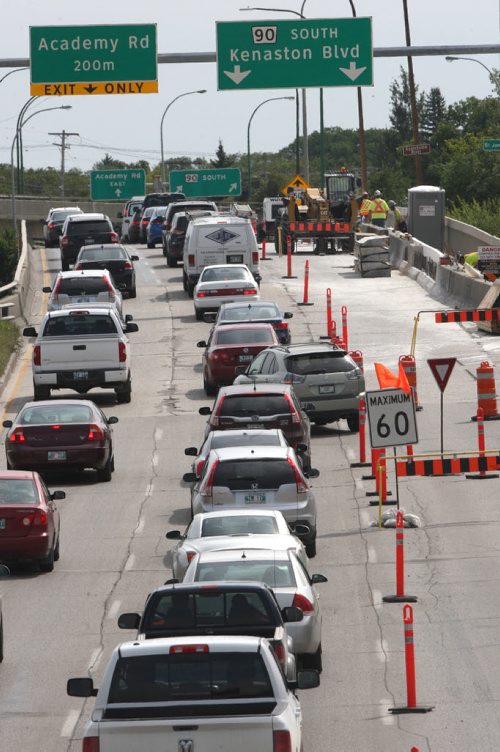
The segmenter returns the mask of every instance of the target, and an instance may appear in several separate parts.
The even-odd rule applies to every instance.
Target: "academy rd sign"
[[[258,22],[217,22],[217,58],[219,90],[355,86],[369,86],[373,84],[372,67],[372,39],[371,18],[346,18],[337,19],[303,19],[295,21],[285,20]]]
[[[135,196],[140,196],[145,194],[145,171],[142,169],[124,169],[120,170],[95,170],[90,172],[91,184],[91,199],[94,201],[125,200]]]
[[[158,92],[157,69],[156,24],[135,24],[131,25],[111,25],[30,27],[31,96],[153,93]]]

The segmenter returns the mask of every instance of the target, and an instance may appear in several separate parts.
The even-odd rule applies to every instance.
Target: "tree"
[[[435,134],[438,128],[447,118],[447,109],[446,102],[438,87],[433,87],[428,94],[424,94],[423,99],[422,109],[420,117],[420,131],[424,139],[428,140]]]
[[[234,163],[234,157],[227,155],[225,151],[221,140],[219,139],[218,147],[216,153],[216,157],[214,160],[210,160],[211,167],[216,168],[224,168],[232,166]]]
[[[127,167],[126,163],[120,160],[117,160],[107,153],[106,153],[104,158],[98,162],[94,163],[93,169],[101,170],[116,169],[124,169]]]
[[[401,65],[400,70],[400,80],[394,80],[391,84],[390,88],[391,98],[391,111],[389,115],[390,122],[392,126],[399,134],[402,143],[410,141],[412,137],[412,119],[409,80],[406,70]],[[417,113],[419,121],[423,103],[423,95],[418,96],[418,85],[415,88],[415,94],[417,101]]]

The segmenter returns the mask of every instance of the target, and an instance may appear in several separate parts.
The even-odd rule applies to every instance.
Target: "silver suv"
[[[359,427],[359,398],[366,388],[362,372],[346,351],[328,343],[315,343],[270,347],[258,354],[251,364],[235,379],[234,384],[269,382],[291,384],[298,398],[311,421],[319,426],[345,418],[351,431],[357,431]]]

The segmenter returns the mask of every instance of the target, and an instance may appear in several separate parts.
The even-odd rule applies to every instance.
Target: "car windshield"
[[[29,479],[5,479],[0,479],[0,504],[29,504],[38,503],[38,494],[34,482]]]
[[[255,581],[262,582],[272,587],[296,587],[296,581],[290,561],[281,560],[275,561],[271,559],[255,561],[241,558],[240,560],[224,562],[202,562],[197,565],[195,577],[195,581],[218,581],[222,582],[237,581]]]
[[[109,289],[110,283],[106,281],[103,277],[77,276],[76,277],[62,278],[57,286],[57,295],[63,294],[71,296],[75,296],[96,295],[100,293],[109,293]]]
[[[240,416],[261,416],[290,415],[290,407],[285,397],[281,395],[248,393],[247,395],[227,396],[223,399],[219,413],[219,417]]]
[[[257,653],[210,652],[208,648],[201,646],[200,652],[185,651],[185,653],[148,655],[137,657],[120,657],[115,666],[107,704],[126,703],[171,702],[179,701],[216,700],[228,698],[244,699],[273,697],[273,692],[268,673],[261,655]]]
[[[63,222],[68,216],[81,213],[77,210],[67,210],[63,211],[59,211],[52,213],[50,221],[55,222]]]
[[[210,449],[215,449],[228,447],[245,446],[280,446],[280,440],[277,434],[271,432],[270,435],[251,432],[251,433],[232,436],[218,436],[212,439],[210,445]]]
[[[92,237],[94,234],[109,233],[113,230],[107,220],[93,220],[95,221],[71,222],[68,226],[68,233],[72,235],[78,235],[88,237]]]
[[[235,491],[251,489],[277,489],[284,484],[295,485],[295,473],[291,464],[285,459],[260,459],[256,460],[235,460],[220,462],[216,466],[212,485],[225,487]]]
[[[127,259],[127,252],[118,246],[115,247],[91,249],[92,248],[87,249],[84,247],[80,252],[79,261],[99,261]]]
[[[140,211],[142,207],[142,203],[140,202],[136,202],[138,203],[130,204],[128,207],[126,212],[126,216],[130,216],[134,214],[136,211]]]
[[[117,334],[116,327],[111,317],[103,315],[97,315],[85,312],[74,312],[67,316],[50,318],[46,322],[43,334],[44,337],[57,336],[64,336],[68,337],[79,336],[105,334]]]
[[[185,233],[188,223],[188,218],[184,215],[177,215],[177,216],[173,224],[173,226],[176,230],[180,232],[184,231]]]
[[[282,318],[278,308],[272,304],[252,304],[252,305],[230,308],[225,308],[221,313],[220,319],[223,321],[239,321],[255,319],[263,319]]]
[[[329,352],[322,352],[301,354],[290,356],[286,359],[286,367],[288,372],[303,375],[318,373],[338,373],[352,371],[355,367],[352,362],[346,358],[345,353],[341,351],[333,351]]]
[[[248,272],[243,268],[233,268],[225,266],[223,267],[218,267],[210,269],[208,268],[203,271],[199,281],[201,282],[230,281],[237,280],[248,280]]]
[[[276,520],[274,516],[242,515],[230,516],[211,517],[204,520],[202,524],[201,537],[212,537],[224,535],[270,534],[274,534],[278,533],[278,528]]]
[[[214,345],[232,345],[255,344],[273,344],[275,340],[271,329],[259,329],[240,328],[228,330],[223,329],[216,333]]]
[[[72,405],[65,405],[55,400],[50,406],[46,405],[27,408],[22,412],[18,422],[23,425],[37,425],[69,423],[88,423],[93,419],[93,414],[90,408],[84,405],[70,404]]]

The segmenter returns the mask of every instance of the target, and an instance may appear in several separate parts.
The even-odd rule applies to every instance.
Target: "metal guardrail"
[[[9,315],[9,309],[15,306],[14,301],[11,302],[3,300],[8,296],[17,293],[21,280],[23,269],[26,263],[28,251],[28,246],[26,221],[22,219],[21,226],[22,249],[15,272],[13,281],[1,287],[0,288],[0,318],[14,318]]]

